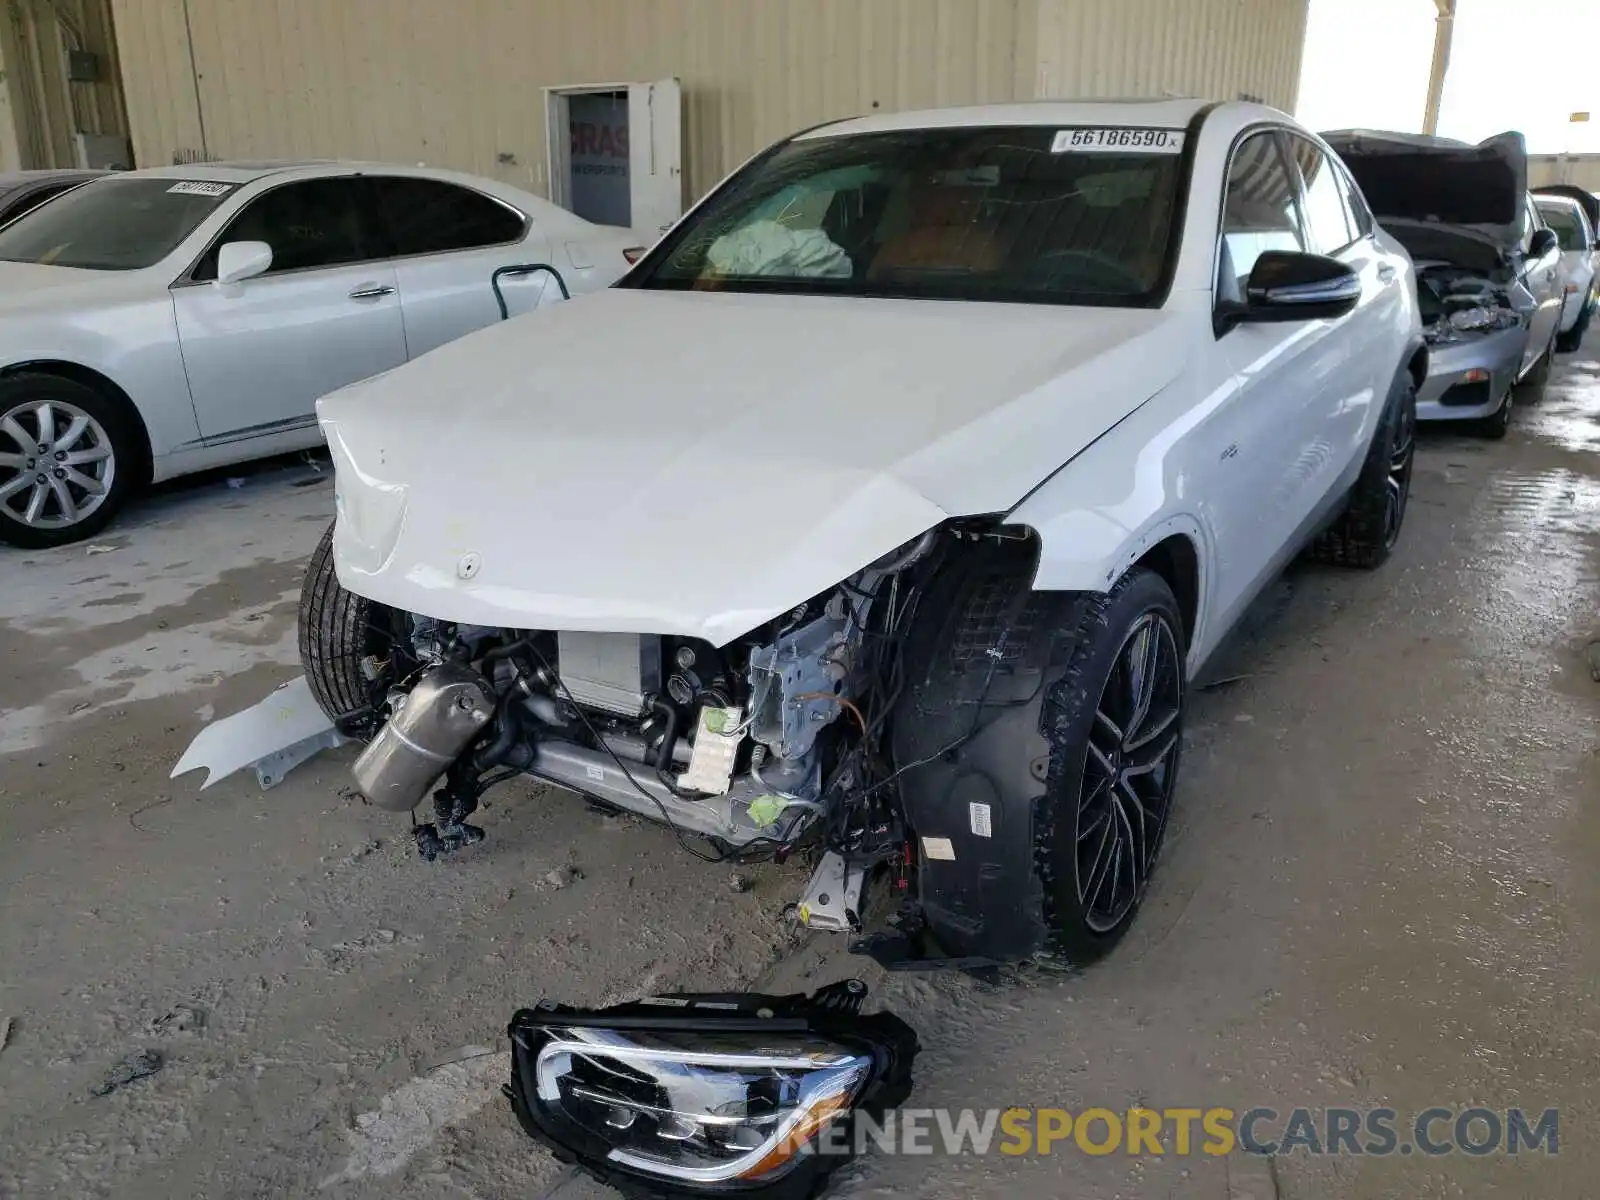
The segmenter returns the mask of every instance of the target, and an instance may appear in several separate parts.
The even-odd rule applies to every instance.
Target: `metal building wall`
[[[685,96],[685,166],[691,195],[702,192],[751,153],[799,127],[864,111],[1012,99],[1024,94],[1032,75],[1031,58],[1019,61],[1019,39],[1034,0],[189,0],[187,28],[183,0],[114,0],[138,163],[151,166],[205,153],[218,157],[353,156],[454,166],[545,191],[544,87],[681,78]]]
[[[1290,112],[1296,103],[1309,0],[1039,0],[1037,96],[1194,96],[1228,100],[1250,97]]]
[[[1529,186],[1534,187],[1559,183],[1573,184],[1584,189],[1600,193],[1600,154],[1578,154],[1574,155],[1529,155]]]
[[[685,97],[684,141],[689,194],[697,196],[745,157],[790,131],[828,119],[870,111],[1063,95],[1195,93],[1230,98],[1247,92],[1287,108],[1294,101],[1308,0],[113,0],[137,162],[147,166],[200,157],[359,157],[456,166],[546,191],[544,87],[681,78]]]
[[[125,135],[126,116],[118,83],[120,68],[108,0],[7,0],[0,7],[0,120],[6,127],[0,134],[0,169],[73,166],[77,160],[75,134]],[[98,81],[73,81],[68,77],[68,51],[86,51],[98,56],[100,73]]]

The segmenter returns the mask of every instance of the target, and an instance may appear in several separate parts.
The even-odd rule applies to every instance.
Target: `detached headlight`
[[[681,995],[657,997],[600,1010],[579,1010],[545,1001],[512,1019],[513,1077],[506,1091],[524,1128],[567,1161],[575,1161],[631,1194],[667,1196],[734,1194],[805,1197],[815,1194],[824,1176],[848,1159],[849,1131],[834,1131],[823,1153],[818,1140],[859,1111],[877,1116],[906,1097],[917,1043],[913,1031],[892,1014],[860,1015],[866,985],[852,979],[807,996]]]

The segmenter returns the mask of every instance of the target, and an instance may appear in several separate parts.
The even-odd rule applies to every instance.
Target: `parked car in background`
[[[320,440],[314,409],[318,396],[395,367],[509,314],[526,313],[563,297],[609,286],[649,242],[628,230],[597,226],[504,183],[447,172],[387,165],[233,163],[194,165],[116,174],[87,183],[0,229],[0,540],[37,548],[75,541],[102,529],[133,490],[144,482],[317,445]]]
[[[1028,104],[875,115],[810,129],[756,156],[695,208],[617,285],[519,329],[493,328],[318,403],[338,475],[338,520],[312,562],[303,592],[300,647],[311,691],[346,734],[372,740],[354,768],[365,796],[401,813],[426,803],[434,819],[412,830],[426,857],[481,839],[469,820],[486,786],[522,771],[670,827],[703,858],[818,852],[818,870],[797,912],[814,929],[859,930],[871,881],[884,879],[875,953],[887,959],[1094,959],[1116,945],[1140,907],[1172,807],[1189,685],[1264,584],[1308,544],[1327,560],[1370,569],[1390,556],[1407,512],[1416,396],[1426,361],[1410,264],[1326,146],[1281,113],[1255,104],[1175,101]]]
[[[1570,196],[1540,192],[1535,194],[1535,203],[1546,225],[1556,233],[1562,248],[1561,271],[1563,302],[1556,345],[1559,352],[1570,353],[1579,349],[1592,317],[1597,295],[1596,265],[1598,260],[1595,227],[1583,204]]]
[[[1503,437],[1509,425],[1520,381],[1529,400],[1540,397],[1552,367],[1563,297],[1560,282],[1561,251],[1555,234],[1546,228],[1527,190],[1527,160],[1522,135],[1508,132],[1475,146],[1445,138],[1353,129],[1323,135],[1348,166],[1384,228],[1405,246],[1414,261],[1424,335],[1429,345],[1429,372],[1418,396],[1418,420],[1470,420],[1486,436]]]
[[[35,170],[0,173],[0,227],[4,225],[60,194],[87,181],[98,178],[107,172],[76,170]]]

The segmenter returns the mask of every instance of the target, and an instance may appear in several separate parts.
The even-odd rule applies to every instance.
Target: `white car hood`
[[[29,263],[0,261],[0,313],[34,314],[44,305],[56,307],[84,299],[96,302],[123,298],[129,281],[143,272],[112,272],[59,267]]]
[[[1172,314],[1149,310],[612,289],[459,339],[405,367],[323,398],[318,408],[337,468],[336,572],[346,589],[394,607],[456,622],[540,629],[672,633],[724,643],[832,585],[949,516],[1004,512],[1069,459],[1170,382],[1183,367],[1184,344]]]

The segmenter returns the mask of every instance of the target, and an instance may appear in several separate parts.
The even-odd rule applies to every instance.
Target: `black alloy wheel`
[[[1386,505],[1384,523],[1384,543],[1386,550],[1392,550],[1398,541],[1409,499],[1415,452],[1416,419],[1414,405],[1401,408],[1393,423],[1386,488]]]
[[[1101,694],[1087,742],[1076,817],[1076,876],[1078,900],[1085,924],[1096,934],[1110,933],[1125,921],[1140,898],[1151,873],[1172,802],[1182,730],[1182,663],[1177,635],[1163,613],[1149,611],[1128,631]]]

